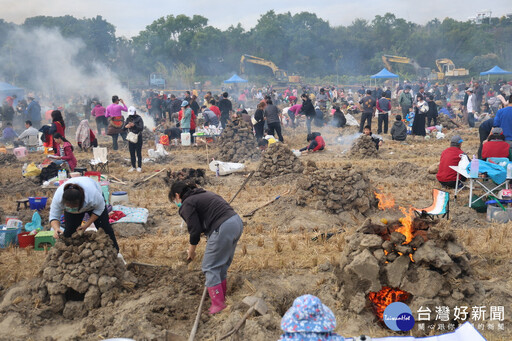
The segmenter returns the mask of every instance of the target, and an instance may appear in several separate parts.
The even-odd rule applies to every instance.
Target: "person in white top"
[[[473,92],[473,88],[469,87],[466,91],[468,95],[467,107],[468,119],[468,125],[471,127],[475,127],[475,119],[474,115],[476,107],[476,98]]]
[[[30,146],[30,137],[33,136],[37,137],[38,135],[38,130],[33,127],[32,128],[32,123],[29,119],[25,122],[25,126],[26,130],[21,133],[18,137],[18,141],[19,140],[23,142],[25,146]]]

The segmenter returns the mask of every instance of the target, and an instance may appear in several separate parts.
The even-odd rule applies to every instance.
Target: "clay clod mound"
[[[233,121],[229,122],[220,137],[219,142],[220,150],[216,159],[227,162],[243,162],[247,160],[255,160],[259,158],[260,154],[255,137],[249,124],[240,119],[234,119]]]
[[[0,165],[5,166],[9,166],[13,164],[16,164],[20,163],[20,162],[14,154],[8,154],[0,153]]]
[[[361,135],[358,139],[356,139],[350,150],[350,156],[360,159],[369,158],[379,158],[378,150],[376,148],[375,144],[370,136],[365,135]]]
[[[61,238],[50,251],[42,268],[42,281],[39,287],[40,299],[49,303],[51,310],[56,313],[61,312],[65,318],[78,318],[86,316],[89,310],[105,306],[114,300],[120,287],[129,283],[133,286],[136,281],[134,277],[125,267],[123,263],[117,256],[117,251],[113,246],[111,238],[100,228],[97,232],[76,233],[70,238]]]
[[[442,125],[444,129],[445,128],[448,129],[453,129],[458,128],[457,124],[450,119],[447,115],[443,114],[439,114],[438,119],[438,124]]]
[[[456,306],[462,302],[471,305],[481,301],[483,289],[475,279],[470,267],[470,255],[457,240],[456,236],[444,222],[429,228],[423,221],[417,219],[412,222],[421,231],[407,244],[406,236],[396,231],[389,234],[381,233],[390,227],[368,223],[354,233],[345,237],[347,245],[340,256],[340,269],[337,275],[340,282],[340,293],[344,306],[362,318],[370,319],[375,316],[371,308],[375,308],[370,300],[374,294],[369,294],[391,289],[406,291],[407,303],[414,312],[422,307]]]
[[[331,213],[336,214],[354,210],[364,215],[368,213],[377,203],[373,193],[374,192],[367,175],[362,172],[352,168],[351,164],[346,164],[340,169],[327,169],[311,171],[314,165],[307,165],[307,170],[305,176],[300,179],[297,184],[298,194],[297,204],[302,206],[307,205],[311,205],[318,209],[323,209]]]
[[[272,143],[267,149],[263,155],[257,171],[255,174],[256,177],[266,178],[293,173],[303,173],[304,167],[302,163],[287,146],[281,143]]]
[[[182,170],[172,171],[167,171],[167,177],[163,180],[170,186],[177,181],[184,181],[188,183],[192,183],[198,185],[204,185],[206,182],[206,172],[204,169],[184,168]]]

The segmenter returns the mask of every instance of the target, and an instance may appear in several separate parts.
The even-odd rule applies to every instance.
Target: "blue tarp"
[[[243,79],[236,74],[235,74],[229,79],[224,81],[224,83],[244,83],[248,82],[247,80]]]
[[[499,66],[494,66],[494,67],[487,71],[479,73],[481,74],[479,75],[499,75],[512,74],[512,72],[501,69]]]
[[[4,99],[9,96],[16,95],[18,99],[14,102],[15,106],[19,100],[23,99],[25,95],[25,93],[24,89],[16,87],[10,84],[4,82],[0,82],[0,106]]]
[[[395,74],[392,73],[385,68],[383,68],[380,72],[376,74],[371,76],[370,78],[398,78],[399,76]]]

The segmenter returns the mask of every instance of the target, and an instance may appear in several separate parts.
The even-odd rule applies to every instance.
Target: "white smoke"
[[[130,105],[132,101],[129,90],[122,86],[118,77],[107,66],[92,60],[87,68],[77,62],[79,54],[84,52],[86,47],[82,39],[66,38],[56,29],[41,28],[33,30],[27,30],[20,28],[15,28],[7,39],[10,43],[10,55],[4,55],[3,59],[10,58],[15,66],[19,70],[29,71],[31,75],[27,85],[37,94],[41,94],[50,98],[57,96],[71,97],[79,95],[98,96],[108,104],[112,95],[117,95]]]

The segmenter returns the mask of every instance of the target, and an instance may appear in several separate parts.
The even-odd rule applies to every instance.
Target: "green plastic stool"
[[[55,239],[53,236],[54,232],[52,231],[40,231],[35,237],[35,239],[34,250],[43,251],[44,251],[44,245],[40,245],[43,244],[49,244],[52,246],[56,245],[55,244]]]

